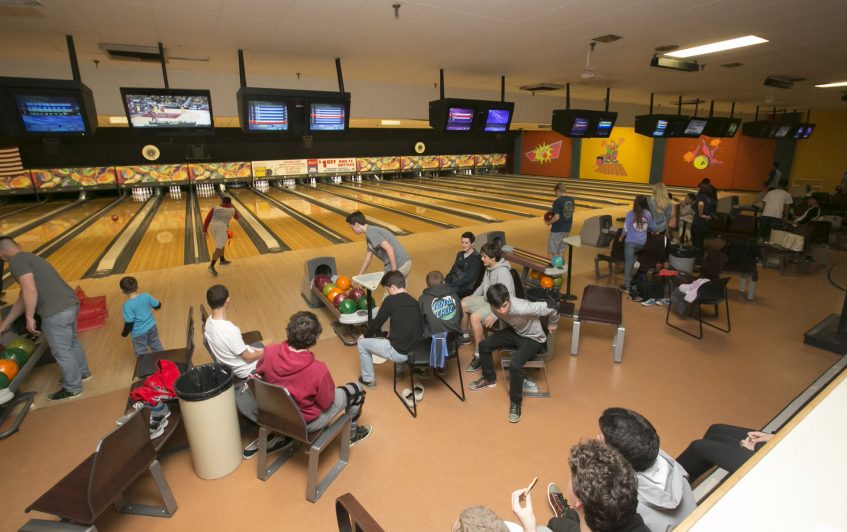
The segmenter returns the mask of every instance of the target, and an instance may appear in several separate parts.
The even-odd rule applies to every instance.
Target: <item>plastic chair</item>
[[[211,349],[205,336],[205,325],[209,315],[205,308],[201,303],[200,307],[201,319],[201,333],[202,343],[204,347],[214,362],[223,363]],[[263,340],[263,337],[260,331],[255,330],[242,333],[242,341],[248,345],[254,344]]]
[[[284,387],[271,384],[258,379],[250,379],[248,382],[256,400],[258,410],[257,421],[259,428],[259,445],[257,469],[257,479],[266,480],[296,452],[300,445],[291,445],[282,451],[281,455],[271,464],[267,465],[267,439],[270,432],[290,437],[299,442],[309,445],[308,453],[309,457],[306,494],[306,499],[311,502],[316,502],[330,484],[346,466],[349,460],[349,456],[352,416],[347,413],[341,415],[325,428],[314,432],[308,431],[306,422],[294,399]],[[337,436],[339,436],[340,452],[339,460],[322,479],[318,479],[319,456]]]
[[[700,287],[697,299],[691,304],[696,306],[699,325],[699,336],[671,323],[669,319],[672,304],[668,306],[666,317],[666,324],[673,328],[698,339],[703,339],[703,324],[728,334],[731,330],[731,326],[729,310],[727,287],[730,277],[725,277],[718,280],[712,281]],[[718,307],[721,302],[725,303],[726,309],[726,320],[727,324],[725,329],[713,323],[703,320],[702,305],[713,305],[715,311],[713,316],[718,317]]]
[[[132,379],[134,380],[152,375],[156,370],[156,362],[160,360],[168,360],[173,362],[179,367],[181,374],[192,367],[192,359],[195,346],[194,339],[193,307],[189,307],[186,337],[186,347],[146,353],[137,359]]]
[[[25,531],[52,530],[92,530],[94,522],[112,503],[119,512],[158,517],[171,517],[177,509],[177,504],[156,458],[156,452],[150,439],[148,423],[142,413],[136,413],[125,423],[114,430],[100,441],[95,452],[24,510],[28,513],[33,510],[58,516],[62,522],[34,519],[27,522],[20,530]],[[144,473],[149,471],[152,476],[157,490],[163,502],[163,507],[129,503],[124,500],[123,493]]]

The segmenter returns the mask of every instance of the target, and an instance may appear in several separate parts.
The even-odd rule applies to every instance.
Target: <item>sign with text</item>
[[[339,158],[335,159],[317,159],[318,166],[317,166],[319,174],[351,174],[357,172],[357,162],[356,158]]]
[[[295,159],[293,160],[252,161],[252,166],[254,179],[260,179],[270,177],[290,177],[303,176],[309,174],[309,160],[305,159]]]

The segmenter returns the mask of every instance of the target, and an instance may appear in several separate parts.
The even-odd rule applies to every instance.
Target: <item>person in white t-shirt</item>
[[[763,198],[764,207],[759,222],[760,236],[766,239],[768,238],[772,229],[781,227],[787,218],[790,205],[793,203],[793,197],[785,190],[788,184],[788,181],[783,180],[778,183],[777,188],[769,191]]]
[[[204,324],[204,336],[212,355],[218,361],[231,367],[235,376],[235,396],[236,406],[240,413],[255,423],[257,419],[257,404],[247,384],[247,379],[252,378],[255,372],[257,363],[264,353],[262,344],[246,345],[243,340],[240,329],[227,319],[226,311],[230,301],[228,289],[222,285],[214,285],[207,290],[206,297],[212,313]],[[279,450],[294,442],[291,438],[271,434],[268,443],[268,453]],[[258,451],[258,438],[245,447],[243,454],[244,459],[252,458]]]

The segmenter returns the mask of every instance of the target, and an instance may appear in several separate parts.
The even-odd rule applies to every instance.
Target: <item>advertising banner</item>
[[[304,176],[309,173],[309,164],[307,159],[294,159],[292,160],[252,161],[252,166],[254,179],[259,179],[271,177],[293,177]]]
[[[82,188],[114,188],[117,184],[115,167],[85,167],[83,168],[57,168],[32,170],[32,177],[37,190],[78,190]]]
[[[117,173],[118,183],[125,185],[148,184],[182,183],[189,182],[188,164],[172,164],[170,165],[152,165],[130,166],[119,166],[115,168]]]
[[[356,173],[357,167],[356,158],[338,158],[334,159],[317,159],[318,174],[349,174]]]
[[[208,181],[231,180],[247,180],[252,178],[252,166],[250,162],[227,162],[225,163],[213,163],[189,164],[189,173],[192,181]]]

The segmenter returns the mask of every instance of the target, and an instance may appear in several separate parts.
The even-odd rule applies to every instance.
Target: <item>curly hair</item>
[[[508,529],[503,520],[498,517],[492,510],[484,506],[475,506],[464,509],[453,528],[453,532],[508,532]]]
[[[315,314],[307,311],[300,311],[291,316],[286,327],[287,338],[289,346],[295,349],[306,349],[314,346],[322,332],[322,328]]]
[[[638,502],[637,497],[637,478],[633,469],[621,454],[613,448],[597,440],[590,440],[579,443],[572,447],[568,461],[571,473],[571,482],[574,493],[583,505],[583,511],[586,523],[593,532],[608,532],[620,529],[635,516]]]
[[[638,413],[628,409],[615,407],[606,409],[599,419],[599,427],[606,443],[620,452],[630,463],[636,471],[644,471],[654,463],[658,455],[660,444],[660,440],[656,430],[650,422]]]

